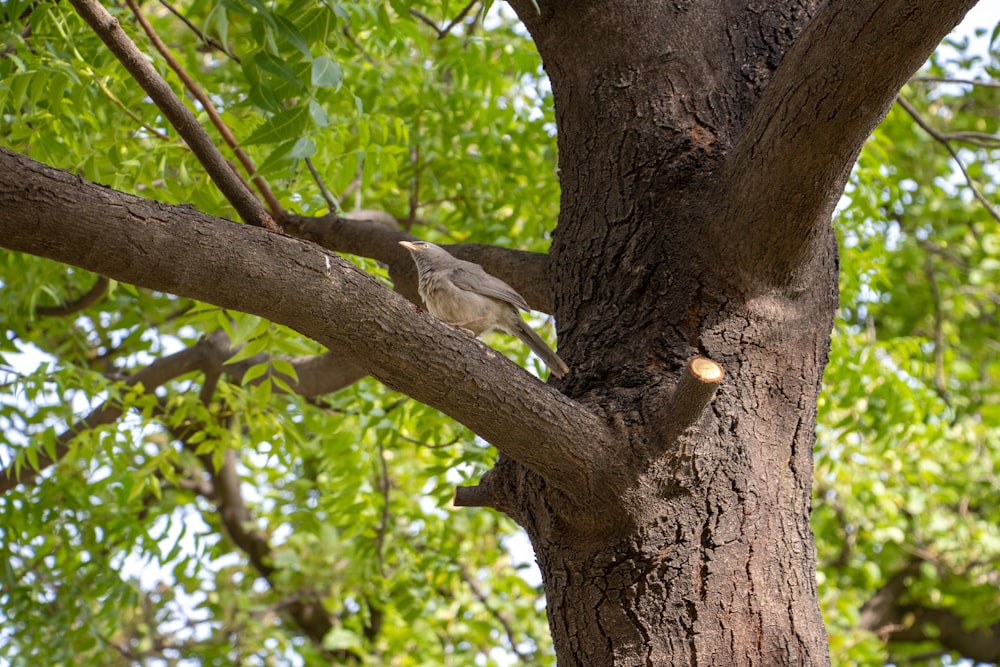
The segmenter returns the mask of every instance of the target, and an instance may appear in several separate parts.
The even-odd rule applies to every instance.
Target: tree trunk
[[[802,169],[817,187],[808,191],[792,177],[757,178],[760,192],[743,189],[739,161],[747,158],[739,143],[770,87],[783,86],[775,74],[796,38],[810,39],[831,16],[818,14],[819,2],[773,3],[763,12],[752,3],[543,3],[540,14],[529,0],[513,3],[538,44],[553,86],[558,125],[562,206],[551,252],[560,352],[574,368],[559,389],[594,409],[616,427],[618,462],[630,480],[616,501],[588,511],[513,461],[503,460],[487,481],[498,505],[527,527],[545,582],[549,616],[560,665],[827,665],[829,658],[815,582],[815,550],[809,522],[816,405],[838,298],[837,250],[830,215],[862,142],[892,102],[902,70],[907,77],[963,12],[950,7],[921,51],[879,62],[874,51],[863,52],[873,83],[837,81],[859,95],[835,100],[840,117],[827,128],[812,120],[816,151],[801,153]],[[727,377],[709,410],[679,439],[666,401],[688,358],[702,354],[722,364]],[[891,8],[860,8],[850,21],[838,16],[845,40],[874,43],[893,17],[917,38],[921,29],[903,2]],[[804,56],[834,66],[844,41],[816,38]],[[797,152],[794,121],[774,137],[775,159]],[[825,111],[808,97],[788,114],[815,119]],[[853,105],[870,106],[859,126]],[[793,165],[762,163],[777,175]],[[749,256],[731,241],[754,249]],[[732,206],[742,198],[757,205]],[[883,24],[864,26],[875,15]]]

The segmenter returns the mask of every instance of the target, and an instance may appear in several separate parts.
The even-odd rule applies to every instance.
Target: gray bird
[[[430,313],[448,323],[466,329],[476,336],[491,330],[499,330],[517,337],[542,359],[556,377],[562,377],[568,370],[566,364],[532,329],[520,316],[518,309],[528,311],[529,307],[522,296],[508,284],[485,271],[480,265],[456,258],[439,246],[425,241],[399,241],[401,245],[410,251],[418,270],[418,290]]]

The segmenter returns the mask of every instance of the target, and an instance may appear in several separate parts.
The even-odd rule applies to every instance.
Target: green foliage
[[[322,647],[347,663],[401,665],[495,664],[515,651],[533,664],[550,664],[550,645],[537,587],[526,583],[503,545],[516,527],[496,512],[452,509],[454,486],[476,479],[492,464],[494,452],[436,412],[365,380],[322,400],[293,396],[294,360],[324,352],[314,343],[261,319],[115,283],[96,304],[64,316],[45,315],[44,308],[74,301],[95,285],[94,275],[16,253],[1,253],[0,431],[5,435],[0,463],[42,473],[40,480],[0,495],[0,663],[49,665],[194,660],[203,665],[315,663]],[[214,49],[164,7],[149,2],[142,8],[164,42],[210,98],[284,206],[314,215],[327,206],[303,160],[308,157],[346,210],[367,205],[407,219],[417,234],[439,238],[446,227],[457,240],[500,241],[527,249],[541,250],[558,205],[550,111],[538,57],[530,43],[502,13],[468,15],[445,39],[409,13],[409,3],[226,0],[173,3],[195,28],[224,46]],[[225,216],[233,215],[175,132],[67,3],[5,3],[2,38],[9,51],[0,60],[0,132],[4,145],[115,188]],[[207,401],[200,394],[210,382],[195,370],[149,386],[128,384],[128,377],[220,330],[239,348],[227,363],[249,363],[238,382],[221,378]],[[256,562],[222,523],[217,499],[200,491],[234,453],[252,533],[267,542],[263,562]],[[301,599],[317,600],[335,623],[321,642],[309,642],[286,612]],[[103,405],[125,413],[119,421],[78,432],[64,453],[55,451],[67,425]],[[180,82],[153,50],[128,10],[111,8],[128,32],[178,92]],[[446,2],[419,8],[445,26],[462,7]]]
[[[897,573],[915,566],[907,580],[904,603],[951,611],[969,628],[1000,623],[1000,507],[996,502],[1000,456],[1000,337],[997,326],[1000,301],[1000,224],[972,195],[952,156],[897,105],[863,150],[836,223],[843,245],[842,314],[836,329],[820,412],[814,524],[818,540],[822,602],[829,626],[834,663],[881,665],[942,652],[935,642],[884,645],[874,634],[857,630],[860,608]],[[1000,88],[915,80],[901,92],[925,121],[943,135],[966,134],[952,142],[977,187],[996,208],[999,174],[992,167],[1000,156]],[[997,77],[1000,67],[996,42],[990,55],[970,55],[967,42],[940,49],[919,77]],[[922,659],[918,664],[949,664],[944,656]]]

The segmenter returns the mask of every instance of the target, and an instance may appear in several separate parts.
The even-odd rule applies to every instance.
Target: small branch
[[[966,169],[965,165],[945,135],[939,132],[928,124],[921,116],[914,106],[900,95],[897,99],[898,104],[913,118],[917,125],[939,143],[943,145],[955,161],[965,179],[968,186],[972,191],[974,196],[984,207],[993,218],[1000,222],[1000,214],[986,198],[978,188]]]
[[[224,372],[236,383],[253,364],[265,362],[271,357],[265,354],[233,364],[223,364],[235,352],[229,345],[229,338],[220,330],[205,337],[191,347],[169,356],[158,359],[148,366],[123,380],[128,387],[141,383],[147,393],[173,379],[189,372],[200,371],[206,375],[200,392],[203,402],[208,403],[220,376]],[[297,383],[286,377],[287,382],[298,395],[309,397],[330,393],[353,383],[367,375],[361,369],[346,362],[334,353],[327,353],[313,357],[306,357],[290,360],[298,377]],[[86,417],[78,421],[57,437],[55,459],[40,451],[38,458],[38,470],[23,466],[18,475],[13,464],[0,471],[0,496],[21,483],[31,484],[39,473],[65,456],[74,437],[83,431],[116,421],[125,412],[118,403],[107,401]],[[276,393],[284,391],[279,387],[275,388]]]
[[[242,149],[228,127],[222,119],[211,100],[173,56],[143,14],[135,0],[125,0],[149,39],[168,65],[178,76],[184,85],[203,107],[212,122],[228,145],[233,149],[235,154],[258,190],[267,202],[272,214],[280,218],[284,216],[284,210],[263,178],[252,175],[257,171],[254,163]]]
[[[379,63],[371,56],[350,30],[349,26],[345,26],[342,31],[345,37],[358,51],[368,64],[370,64],[375,72],[378,73],[381,79],[385,81],[386,75],[381,70]]]
[[[118,99],[98,76],[95,73],[92,78],[107,98],[133,120],[135,123],[143,128],[153,136],[163,141],[172,142],[173,140],[170,136],[161,130],[145,122],[134,112]]]
[[[523,664],[531,664],[533,656],[529,654],[524,654],[519,650],[513,625],[507,615],[499,609],[489,603],[489,599],[474,577],[471,576],[463,564],[456,562],[460,569],[463,581],[468,585],[476,599],[481,603],[491,616],[501,624],[507,637],[511,650]]]
[[[913,596],[906,593],[914,587],[911,579],[920,577],[920,559],[911,559],[882,586],[877,593],[861,607],[858,627],[875,633],[890,646],[890,658],[893,644],[899,645],[914,644],[933,640],[943,647],[943,651],[954,651],[973,662],[992,663],[1000,662],[1000,624],[971,626],[967,619],[949,608],[926,605],[913,601]]]
[[[410,14],[433,29],[440,39],[442,32],[437,26],[436,22],[421,12],[411,7],[409,10]]]
[[[103,276],[98,276],[97,280],[90,290],[75,300],[61,304],[57,306],[43,306],[36,308],[35,314],[39,316],[47,316],[60,317],[76,313],[92,305],[100,300],[106,292],[109,285],[109,279]]]
[[[273,551],[267,533],[256,528],[255,517],[244,501],[238,467],[238,452],[230,448],[225,451],[222,466],[216,469],[211,451],[198,453],[198,445],[192,444],[189,439],[191,435],[204,429],[206,425],[199,423],[187,423],[182,428],[170,426],[167,412],[161,408],[160,416],[174,438],[178,439],[186,450],[194,455],[211,478],[212,486],[212,499],[216,506],[217,514],[225,533],[236,547],[243,551],[252,566],[268,583],[272,588],[276,588],[272,576],[276,571],[272,557]],[[303,633],[313,642],[317,650],[329,660],[336,657],[322,646],[322,641],[333,625],[319,595],[310,590],[287,604],[287,610]],[[207,406],[211,396],[203,392],[201,398]]]
[[[12,463],[7,468],[0,470],[0,494],[5,493],[20,484],[31,484],[41,472],[65,456],[74,437],[84,431],[116,421],[124,412],[122,405],[109,399],[83,419],[77,421],[56,438],[55,456],[51,457],[43,451],[38,454],[38,470],[23,466],[18,474],[16,465]],[[218,344],[218,338],[206,337],[193,346],[172,355],[158,359],[145,368],[137,372],[124,381],[126,386],[134,386],[142,383],[145,392],[150,392],[168,381],[199,368],[212,346]]]
[[[476,5],[479,0],[472,0],[460,11],[458,15],[453,19],[443,28],[439,28],[434,20],[417,10],[412,8],[409,9],[410,14],[432,28],[435,32],[439,40],[445,38],[451,32],[454,27],[460,23],[472,8]]]
[[[1000,148],[1000,135],[987,133],[964,131],[941,134],[945,140],[952,141],[957,141],[971,144],[978,147],[990,149],[996,148]]]
[[[329,213],[336,214],[340,209],[339,204],[334,196],[329,192],[310,158],[305,158],[304,162],[309,170],[313,178],[320,190],[323,197],[327,204]]]
[[[205,34],[167,0],[160,0],[160,3],[180,20],[206,44],[224,53],[229,57],[233,59],[236,63],[241,64],[240,58],[234,54],[230,53],[227,47],[219,42],[211,36]]]
[[[446,25],[444,29],[439,32],[438,39],[442,39],[449,34],[452,29],[465,18],[465,17],[473,7],[477,4],[479,0],[471,0],[459,13],[454,19]]]
[[[420,136],[421,130],[420,117],[418,113],[415,123],[413,143],[411,145],[409,159],[413,174],[410,185],[409,204],[409,209],[404,228],[408,233],[417,219],[417,213],[419,209],[420,193],[420,176],[421,172],[420,161],[420,145],[416,138]]]
[[[982,80],[942,77],[917,76],[910,79],[911,82],[944,83],[968,85],[997,88],[1000,88],[1000,82],[987,80]]]
[[[240,480],[236,466],[238,458],[235,450],[226,450],[222,468],[215,470],[210,453],[197,455],[212,479],[217,512],[226,533],[235,545],[244,552],[257,573],[267,580],[271,588],[275,587],[271,578],[277,569],[271,564],[272,550],[267,534],[253,528],[255,517],[246,505],[241,493]],[[319,595],[311,593],[293,600],[286,608],[304,634],[313,642],[317,650],[328,659],[335,657],[322,646],[323,639],[333,626]],[[193,451],[197,448],[185,442],[185,447]]]
[[[375,547],[377,559],[377,567],[379,574],[383,579],[386,577],[384,551],[384,545],[390,519],[390,497],[391,483],[383,444],[380,439],[378,446],[379,459],[381,467],[381,474],[378,480],[378,484],[382,494],[383,506],[379,522],[376,531],[376,543]]]
[[[118,22],[95,0],[69,0],[77,12],[90,26],[154,102],[196,155],[208,174],[216,184],[244,222],[274,231],[281,231],[261,204],[245,186],[229,166],[193,114],[181,101],[144,55],[124,32]]]
[[[945,344],[943,328],[944,322],[941,297],[933,262],[931,254],[926,254],[924,266],[931,292],[934,311],[934,384],[937,392],[945,403],[949,404],[944,365],[944,348]]]
[[[481,484],[474,486],[460,486],[456,488],[453,503],[455,507],[480,507],[495,508],[495,502],[491,489]]]
[[[705,357],[695,357],[689,361],[688,365],[667,405],[667,410],[673,415],[679,434],[695,423],[714,394],[724,376],[723,368],[717,363]]]
[[[652,412],[651,429],[655,436],[653,449],[656,454],[663,452],[683,433],[699,421],[704,410],[714,395],[724,376],[724,371],[721,365],[705,357],[697,356],[689,361],[671,395],[662,402],[661,407],[654,405]]]

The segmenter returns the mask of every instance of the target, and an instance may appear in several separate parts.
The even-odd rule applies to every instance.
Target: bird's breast
[[[504,314],[503,309],[510,309],[509,305],[489,297],[458,288],[448,280],[431,279],[420,280],[419,291],[430,313],[446,322],[460,326],[471,331],[477,336],[495,327],[500,317]]]

